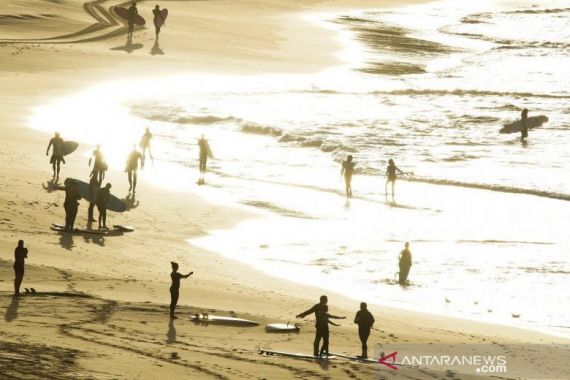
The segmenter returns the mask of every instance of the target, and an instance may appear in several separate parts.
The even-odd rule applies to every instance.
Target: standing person
[[[28,249],[24,247],[24,241],[20,239],[14,253],[15,259],[13,267],[15,272],[14,287],[14,294],[17,295],[20,293],[20,287],[23,280],[24,274],[25,259],[28,257]]]
[[[367,358],[367,341],[369,337],[372,327],[375,321],[373,316],[367,308],[367,304],[365,302],[361,302],[360,309],[356,314],[354,319],[354,323],[358,325],[358,332],[362,347],[362,351],[361,358]]]
[[[346,161],[343,161],[341,171],[341,175],[344,175],[346,192],[347,197],[351,197],[352,195],[351,183],[353,174],[354,174],[355,168],[355,164],[353,161],[353,157],[352,155],[348,155]]]
[[[65,226],[65,230],[70,231],[74,231],[74,224],[76,216],[78,211],[79,201],[81,198],[79,193],[78,182],[75,180],[70,180],[66,186],[65,190],[66,194],[65,193],[64,207],[66,215]]]
[[[407,282],[407,278],[409,274],[410,269],[412,265],[412,257],[411,252],[409,249],[409,242],[406,242],[404,248],[399,255],[399,284],[404,286]]]
[[[213,158],[212,152],[208,142],[202,134],[198,141],[199,149],[199,162],[200,178],[198,182],[200,185],[205,183],[204,175],[205,176],[208,157]]]
[[[165,21],[163,17],[162,11],[160,9],[158,3],[153,10],[154,20],[153,20],[155,27],[155,31],[156,39],[158,39],[159,33],[161,28]]]
[[[172,283],[170,287],[171,300],[170,307],[170,319],[178,319],[175,315],[175,311],[179,297],[180,279],[185,279],[192,275],[193,271],[185,275],[178,273],[179,265],[175,262],[171,262],[172,269],[171,276]]]
[[[136,16],[138,15],[138,10],[136,5],[136,1],[133,1],[128,9],[128,38],[132,38]]]
[[[133,195],[136,190],[138,164],[140,160],[141,168],[144,168],[144,159],[142,154],[137,150],[135,145],[133,145],[133,149],[128,158],[126,164],[126,170],[128,173],[128,179],[130,187],[129,188],[129,193],[132,189]]]
[[[93,168],[91,175],[94,175],[99,183],[99,187],[101,185],[103,180],[105,176],[105,171],[109,168],[104,158],[100,145],[97,145],[95,150],[93,151],[92,155],[89,160],[89,166],[91,166],[91,162],[94,161]]]
[[[96,221],[93,214],[94,214],[94,209],[96,204],[97,196],[100,186],[100,184],[96,176],[92,172],[89,185],[90,187],[90,195],[88,211],[88,222],[91,223]]]
[[[50,148],[53,147],[52,154],[50,160],[50,164],[52,164],[53,172],[53,178],[57,180],[59,178],[60,168],[60,164],[63,162],[65,165],[64,154],[64,149],[63,140],[58,132],[56,132],[54,137],[50,139],[47,147],[46,154],[48,157]]]
[[[110,195],[110,189],[112,186],[108,182],[104,188],[99,189],[97,196],[96,205],[99,213],[98,220],[98,229],[108,229],[106,225],[106,217],[107,205],[109,201]]]
[[[151,160],[153,159],[151,151],[151,141],[153,137],[153,134],[151,133],[149,128],[147,127],[145,130],[145,132],[141,138],[139,145],[142,149],[143,159],[146,159],[146,151],[148,150]]]
[[[300,313],[295,317],[301,319],[313,313],[315,314],[315,325],[316,329],[314,342],[313,347],[313,354],[316,358],[319,353],[319,347],[320,341],[323,337],[324,331],[321,330],[322,324],[319,319],[322,316],[327,312],[323,312],[324,308],[328,303],[328,298],[325,294],[320,297],[320,302],[304,312]]]
[[[319,312],[321,314],[317,316],[317,323],[319,323],[319,328],[322,334],[323,344],[320,350],[319,355],[321,357],[328,357],[329,353],[329,324],[336,326],[340,326],[329,320],[332,319],[344,319],[347,317],[341,316],[335,316],[328,313],[328,306],[324,305]]]
[[[528,109],[526,108],[524,108],[521,113],[521,122],[522,126],[521,131],[521,140],[523,140],[528,137],[528,126],[527,122],[528,118]]]
[[[389,161],[388,166],[386,171],[387,179],[385,185],[385,195],[387,198],[388,194],[388,184],[391,183],[392,193],[392,199],[394,199],[394,193],[395,183],[397,178],[396,173],[404,174],[404,172],[397,167],[394,162],[393,159],[389,159]]]

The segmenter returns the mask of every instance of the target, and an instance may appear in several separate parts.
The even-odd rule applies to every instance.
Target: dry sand
[[[446,368],[402,368],[396,372],[381,367],[336,360],[326,363],[257,355],[258,348],[310,353],[313,330],[311,319],[304,322],[300,335],[267,335],[261,327],[221,327],[196,325],[186,319],[190,312],[205,311],[250,318],[263,323],[288,321],[315,302],[322,291],[271,278],[240,264],[189,246],[186,240],[212,229],[228,227],[248,216],[243,212],[211,204],[190,193],[165,192],[143,182],[139,184],[138,204],[116,220],[136,226],[137,231],[120,236],[104,237],[58,234],[49,230],[50,223],[63,221],[63,193],[47,186],[52,171],[43,152],[50,137],[27,128],[27,116],[33,107],[104,80],[150,77],[183,72],[313,72],[337,63],[334,53],[340,48],[329,31],[302,20],[302,13],[400,4],[393,2],[255,0],[237,1],[161,1],[171,12],[157,47],[151,28],[136,31],[132,46],[126,47],[125,29],[108,10],[119,1],[39,0],[5,0],[0,11],[0,231],[0,305],[5,317],[0,323],[0,379],[8,378],[146,378],[302,379],[385,378],[473,378]],[[522,330],[398,310],[371,305],[377,321],[369,346],[406,342],[430,345],[454,344],[458,353],[470,350],[463,343],[480,343],[485,351],[507,350],[516,363],[503,378],[563,378],[567,351],[551,350],[548,344],[568,344],[565,340]],[[359,349],[358,337],[351,321],[359,302],[329,293],[331,312],[349,319],[333,330],[331,351],[355,354]],[[12,298],[12,252],[18,239],[25,239],[30,250],[23,287],[35,287],[41,294]],[[193,269],[195,276],[183,281],[179,306],[180,319],[171,324],[167,312],[170,260],[179,261],[182,273]],[[86,177],[87,164],[77,155],[69,158],[61,176]],[[124,173],[108,173],[116,194],[128,193]],[[148,16],[155,2],[142,1],[138,11]],[[86,204],[81,204],[77,224],[85,225]]]

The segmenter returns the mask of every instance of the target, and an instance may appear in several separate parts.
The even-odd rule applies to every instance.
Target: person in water
[[[156,38],[157,40],[159,35],[161,28],[165,21],[163,17],[162,11],[160,9],[159,5],[157,4],[153,10],[154,19],[153,20],[155,28],[155,32]]]
[[[412,255],[409,249],[409,242],[406,242],[404,248],[399,255],[399,285],[406,285],[410,269],[412,265]]]
[[[65,230],[70,231],[74,231],[74,224],[76,216],[78,211],[79,201],[81,198],[79,193],[78,182],[75,180],[71,180],[66,186],[65,190],[66,194],[65,193],[64,207],[66,215],[65,222]]]
[[[152,160],[153,159],[151,151],[151,141],[153,137],[153,134],[151,133],[149,128],[147,127],[145,130],[145,132],[141,138],[140,142],[139,144],[142,150],[143,158],[144,161],[146,158],[146,151],[148,150],[150,159]]]
[[[128,24],[128,37],[132,37],[135,22],[136,18],[138,15],[138,10],[136,5],[136,1],[133,1],[128,9],[128,14],[127,12],[128,20],[127,18]]]
[[[207,168],[207,161],[209,157],[213,158],[212,152],[208,142],[202,134],[198,141],[199,151],[199,165],[200,177],[198,183],[202,184],[206,183],[204,178]]]
[[[132,189],[133,195],[136,191],[137,179],[137,173],[139,160],[141,164],[141,168],[144,168],[144,160],[143,156],[136,148],[133,144],[133,149],[128,158],[126,164],[126,170],[128,174],[128,179],[130,187],[129,188],[129,193]]]
[[[96,176],[92,173],[91,176],[89,185],[90,187],[90,195],[88,211],[88,222],[91,223],[96,221],[94,218],[94,209],[96,204],[97,196],[100,187],[100,183],[98,181]]]
[[[332,319],[344,319],[347,317],[341,316],[335,316],[328,313],[328,305],[323,305],[317,313],[316,319],[317,327],[321,332],[323,343],[319,353],[319,357],[328,357],[329,353],[329,339],[330,335],[329,328],[329,324],[336,326],[340,326],[329,320]]]
[[[178,319],[175,315],[175,311],[179,297],[180,280],[184,278],[185,279],[191,276],[194,272],[191,272],[185,275],[178,273],[179,265],[175,262],[171,262],[172,269],[171,276],[172,283],[170,287],[171,300],[170,307],[170,319]]]
[[[319,348],[320,342],[323,337],[324,331],[321,330],[322,324],[319,320],[319,316],[326,314],[326,311],[323,311],[325,307],[327,307],[328,302],[328,298],[325,294],[320,297],[320,302],[304,312],[300,313],[295,317],[300,319],[304,318],[310,314],[314,313],[316,318],[315,323],[316,330],[315,337],[313,345],[313,353],[316,358],[319,353]]]
[[[93,168],[91,174],[95,176],[100,186],[104,178],[106,170],[108,169],[108,165],[105,161],[100,145],[97,145],[95,150],[93,151],[92,155],[89,160],[89,166],[91,166],[91,162],[94,161]]]
[[[355,171],[355,164],[353,161],[353,157],[352,155],[348,155],[346,161],[343,161],[341,169],[341,175],[344,175],[345,183],[346,197],[351,197],[352,196],[352,192],[351,183],[353,175]]]
[[[13,267],[15,272],[14,287],[14,294],[17,295],[20,293],[20,287],[23,280],[24,274],[25,259],[28,258],[28,249],[24,247],[24,241],[20,239],[14,253],[15,259]]]
[[[360,309],[356,314],[354,319],[354,323],[358,325],[358,332],[362,347],[362,351],[361,358],[368,358],[367,351],[367,341],[370,335],[371,329],[375,321],[374,317],[367,308],[367,304],[365,302],[361,302]]]
[[[50,159],[50,163],[53,169],[53,178],[57,180],[59,178],[60,168],[60,164],[63,162],[65,165],[64,154],[64,142],[59,133],[56,132],[54,137],[50,139],[47,147],[46,154],[48,157],[50,148],[53,147],[52,154]]]
[[[106,217],[107,205],[109,201],[110,195],[111,184],[108,182],[104,188],[99,189],[97,196],[96,205],[99,213],[98,220],[98,229],[108,229],[106,225]]]
[[[521,113],[521,125],[522,123],[521,132],[521,140],[523,140],[528,137],[528,109],[526,108],[524,108]]]
[[[394,162],[393,159],[389,159],[388,167],[387,168],[386,172],[387,178],[385,186],[385,195],[387,198],[388,194],[388,184],[391,183],[392,195],[393,200],[394,198],[394,192],[395,184],[397,177],[396,173],[404,174],[404,172],[397,167]]]

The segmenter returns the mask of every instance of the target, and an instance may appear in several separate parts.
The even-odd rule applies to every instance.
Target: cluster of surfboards
[[[227,325],[250,326],[259,326],[258,322],[253,321],[241,318],[212,315],[204,313],[191,315],[190,321],[200,324],[218,324]],[[289,332],[299,332],[300,328],[298,324],[282,323],[273,323],[265,326],[266,332],[278,332],[282,333]]]

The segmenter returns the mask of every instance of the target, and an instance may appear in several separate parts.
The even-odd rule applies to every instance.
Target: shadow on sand
[[[136,195],[134,194],[129,193],[123,200],[123,201],[126,205],[126,211],[129,211],[136,208],[140,205],[140,201],[137,201],[136,199]]]
[[[165,54],[163,48],[162,50],[159,44],[158,37],[155,41],[153,46],[150,51],[150,54],[154,56],[155,55],[163,55]]]
[[[172,319],[171,318],[168,325],[167,340],[166,342],[169,344],[174,343],[176,342],[176,330],[174,324],[174,320]]]
[[[5,316],[5,320],[6,322],[10,322],[14,320],[18,317],[19,300],[19,296],[15,295],[12,295],[12,299],[10,304],[6,310]]]
[[[42,185],[43,189],[47,192],[50,193],[54,191],[66,190],[64,189],[66,188],[55,179],[50,179],[52,180],[48,180],[45,184],[43,182]]]
[[[124,51],[130,54],[131,53],[136,50],[140,49],[144,47],[144,45],[140,43],[137,43],[133,44],[131,36],[128,36],[126,44],[124,46],[120,46],[109,49],[111,50],[120,51]]]

